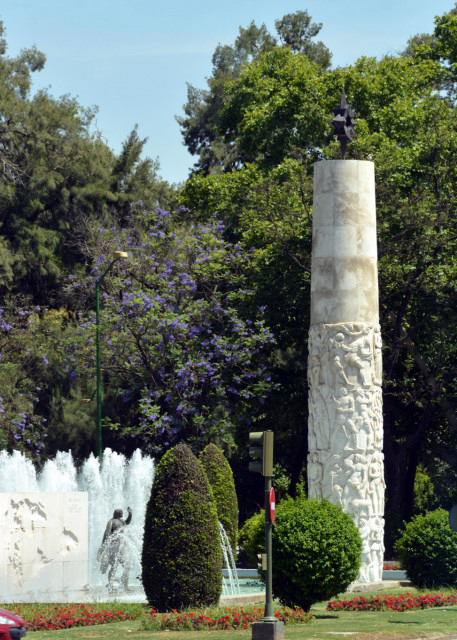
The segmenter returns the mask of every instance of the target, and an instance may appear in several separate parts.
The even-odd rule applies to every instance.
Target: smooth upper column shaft
[[[360,322],[379,324],[377,260],[376,217],[374,166],[373,162],[352,160],[316,162],[314,169],[313,241],[311,277],[311,325],[344,322]]]

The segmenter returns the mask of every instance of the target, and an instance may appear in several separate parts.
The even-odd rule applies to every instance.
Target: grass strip
[[[409,640],[416,638],[456,637],[457,619],[457,605],[447,605],[417,609],[405,609],[398,611],[389,609],[371,610],[327,610],[327,601],[312,606],[313,624],[288,624],[286,631],[287,640],[332,640],[332,636],[349,636],[355,640]],[[227,637],[227,628],[209,630],[205,629],[174,628],[146,629],[142,621],[153,614],[150,608],[141,604],[119,603],[88,603],[84,606],[95,614],[99,612],[98,621],[82,626],[63,626],[50,629],[44,626],[40,627],[39,636],[40,640],[124,640],[130,638],[154,640],[178,640],[184,637],[188,640],[219,640]],[[45,618],[65,609],[72,611],[82,605],[34,604],[24,605],[2,605],[25,618],[38,614]],[[248,624],[248,628],[229,629],[230,637],[238,635],[240,639],[247,640],[252,635]],[[378,592],[362,594],[344,594],[344,600],[349,601],[361,597],[367,599],[380,596]],[[384,596],[407,596],[398,588],[384,591]],[[122,621],[114,622],[112,616],[103,614],[113,613],[117,611],[128,617]],[[428,594],[409,588],[409,595],[421,597]],[[97,615],[85,617],[86,622],[97,620]],[[176,616],[191,612],[171,612]],[[447,591],[443,595],[455,594],[455,591]],[[256,607],[261,613],[263,608]],[[231,607],[232,611],[240,608]],[[214,616],[217,609],[212,609]],[[61,620],[66,624],[69,620]]]

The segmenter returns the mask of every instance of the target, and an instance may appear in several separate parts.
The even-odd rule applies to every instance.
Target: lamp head
[[[115,251],[114,254],[114,258],[117,260],[125,259],[129,257],[129,255],[127,252],[123,251]]]

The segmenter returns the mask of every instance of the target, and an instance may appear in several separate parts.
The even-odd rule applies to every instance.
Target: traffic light
[[[262,571],[260,570],[266,571],[268,566],[268,563],[267,554],[263,553],[261,554],[257,554],[257,567],[258,571]]]
[[[272,477],[273,473],[273,443],[274,433],[271,431],[266,431],[264,432],[251,432],[249,435],[249,443],[250,441],[249,453],[252,457],[260,459],[257,461],[249,463],[249,471],[256,472],[268,477]]]

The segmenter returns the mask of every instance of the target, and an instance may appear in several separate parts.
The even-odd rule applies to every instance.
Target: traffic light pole
[[[275,517],[275,511],[276,507],[274,493],[272,489],[273,461],[273,445],[274,435],[272,431],[253,432],[248,435],[250,444],[249,451],[250,455],[259,461],[249,463],[250,471],[261,473],[264,477],[265,495],[265,553],[262,559],[262,567],[265,571],[265,586],[266,586],[264,615],[260,621],[252,624],[252,640],[284,640],[284,623],[277,620],[274,615],[272,587],[272,527]],[[266,566],[263,564],[266,559]]]
[[[262,620],[266,622],[276,622],[275,616],[274,618],[272,588],[272,526],[270,518],[270,504],[269,506],[270,493],[272,486],[272,478],[267,476],[265,478],[265,549],[267,558],[266,579],[266,591],[264,615]]]

